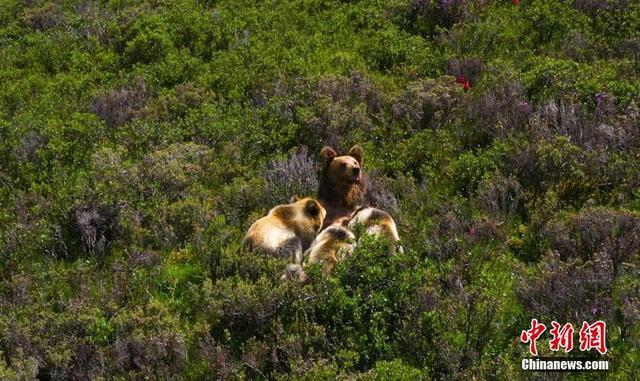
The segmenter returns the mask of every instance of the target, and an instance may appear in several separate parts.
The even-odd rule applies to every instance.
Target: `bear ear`
[[[308,200],[305,206],[305,208],[311,216],[315,217],[316,216],[320,213],[319,206],[317,202],[313,200]]]
[[[301,199],[297,196],[299,195],[293,195],[290,200],[290,203],[294,203],[300,200]]]
[[[325,161],[330,161],[334,159],[337,155],[336,151],[332,148],[328,146],[326,146],[321,149],[320,154]]]
[[[363,165],[364,151],[360,145],[355,145],[349,149],[348,154],[350,156],[355,158],[362,167]]]

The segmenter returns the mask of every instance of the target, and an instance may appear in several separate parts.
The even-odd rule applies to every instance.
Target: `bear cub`
[[[308,198],[298,199],[295,195],[289,204],[279,205],[270,210],[267,216],[261,218],[252,224],[243,239],[242,246],[278,257],[292,260],[296,263],[301,263],[303,254],[311,244],[323,225],[326,215],[326,211],[318,201]]]
[[[348,228],[354,231],[360,226],[364,227],[364,232],[370,235],[387,239],[389,243],[389,254],[393,255],[397,252],[401,253],[405,252],[400,244],[400,239],[395,222],[391,216],[383,210],[371,207],[364,207],[355,211],[350,218],[348,222]]]

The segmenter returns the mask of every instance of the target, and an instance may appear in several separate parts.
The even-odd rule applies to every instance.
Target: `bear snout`
[[[352,168],[352,173],[351,178],[349,179],[352,184],[359,184],[361,180],[361,171],[359,167],[356,167]]]

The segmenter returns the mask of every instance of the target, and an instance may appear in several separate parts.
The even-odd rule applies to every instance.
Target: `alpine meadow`
[[[54,0],[0,0],[0,380],[636,380],[640,378],[640,1],[630,0]],[[316,202],[324,157],[320,153],[339,156],[367,177],[367,203],[396,230],[397,253],[385,239],[354,230],[358,238],[349,255],[338,258],[329,273],[321,263],[304,264],[305,283],[281,278],[292,259],[261,254],[241,244],[251,225],[293,197],[308,198],[317,219],[325,216]],[[522,359],[533,358],[523,332],[532,328],[532,318],[548,327],[537,341],[538,357],[568,357],[610,361],[609,371],[548,373],[521,370]],[[579,349],[583,323],[606,322],[606,354]],[[575,327],[575,345],[570,353],[550,350],[552,321]]]

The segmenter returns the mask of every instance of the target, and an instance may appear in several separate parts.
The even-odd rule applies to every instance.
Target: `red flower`
[[[514,5],[518,5],[520,4],[520,0],[512,0],[512,2]]]
[[[469,80],[467,79],[462,75],[461,75],[456,78],[456,82],[463,85],[463,89],[467,91],[470,87],[471,89],[471,84]]]

